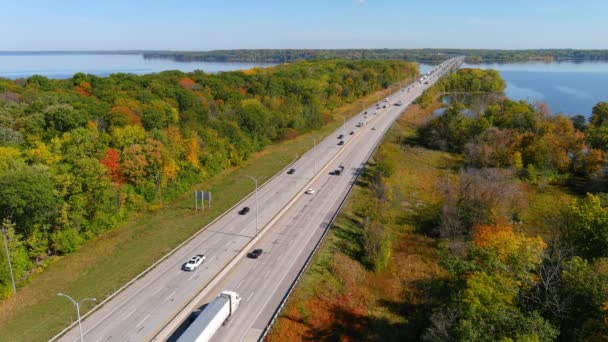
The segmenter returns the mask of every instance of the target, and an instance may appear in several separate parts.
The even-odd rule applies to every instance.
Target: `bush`
[[[390,259],[391,253],[391,243],[390,234],[382,224],[378,222],[370,222],[368,218],[364,228],[363,236],[364,263],[368,265],[371,270],[380,271],[386,268]]]
[[[77,250],[83,241],[83,239],[76,230],[72,229],[67,229],[65,230],[56,231],[51,235],[52,249],[59,254],[68,254]]]

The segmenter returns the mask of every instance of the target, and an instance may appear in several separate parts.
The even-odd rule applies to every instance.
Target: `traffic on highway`
[[[463,58],[455,58],[441,64],[415,82],[399,90],[348,120],[333,134],[319,141],[311,140],[311,149],[257,189],[257,195],[253,192],[168,255],[151,269],[106,301],[84,319],[82,325],[86,341],[256,341],[263,337],[315,247],[324,235],[359,174],[385,133],[411,102],[442,76],[458,68],[463,63]],[[53,340],[73,342],[80,340],[78,329],[72,328]]]

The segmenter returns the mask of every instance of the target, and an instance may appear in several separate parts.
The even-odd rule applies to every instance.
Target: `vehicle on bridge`
[[[254,250],[248,253],[247,256],[247,257],[252,259],[256,259],[263,254],[263,249],[254,249]]]
[[[209,342],[212,337],[221,327],[234,313],[238,309],[241,299],[240,295],[232,291],[223,291],[220,295],[207,305],[203,311],[199,315],[179,338],[176,342]]]
[[[189,271],[193,271],[199,266],[206,260],[206,258],[204,254],[198,254],[194,256],[183,266],[184,270]]]

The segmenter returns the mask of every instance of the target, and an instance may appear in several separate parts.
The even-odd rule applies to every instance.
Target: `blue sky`
[[[421,48],[425,47],[448,48],[497,48],[512,49],[535,48],[608,48],[608,0],[511,0],[507,1],[473,0],[312,0],[305,1],[275,0],[145,0],[0,0],[0,51],[47,50],[104,50],[147,49],[170,50],[202,50],[248,48]]]

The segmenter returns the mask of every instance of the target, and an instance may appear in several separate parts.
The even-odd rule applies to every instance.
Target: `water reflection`
[[[467,116],[475,116],[483,114],[483,113],[490,104],[494,103],[499,99],[503,97],[503,95],[498,93],[491,93],[487,94],[461,94],[443,95],[441,98],[442,107],[436,110],[431,115],[435,117],[442,115],[451,104],[457,102],[462,103],[467,107],[461,112]]]
[[[540,62],[526,63],[463,65],[463,67],[469,67],[485,69],[494,69],[500,72],[507,85],[505,93],[509,98],[516,100],[525,100],[531,103],[538,101],[546,102],[553,114],[562,113],[568,115],[582,114],[588,117],[594,105],[601,101],[608,101],[608,62],[591,62],[579,61],[577,62],[566,62],[544,63]]]

